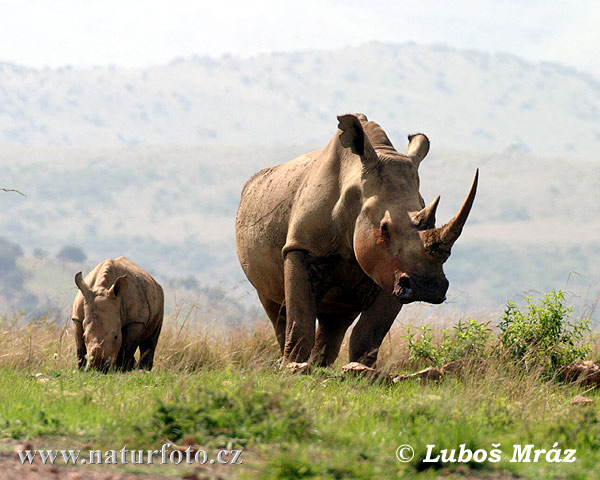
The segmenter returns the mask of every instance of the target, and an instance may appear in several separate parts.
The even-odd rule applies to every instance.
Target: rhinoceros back
[[[236,220],[236,244],[238,256],[243,269],[250,282],[257,288],[260,283],[260,291],[270,292],[274,300],[283,300],[283,274],[282,249],[286,242],[294,200],[310,170],[310,166],[313,160],[313,154],[307,154],[286,163],[262,170],[249,179],[243,189]]]

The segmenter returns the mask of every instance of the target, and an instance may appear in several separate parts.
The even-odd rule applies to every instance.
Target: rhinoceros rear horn
[[[430,229],[435,228],[435,223],[436,219],[435,217],[440,198],[439,194],[430,204],[425,207],[420,211],[411,215],[411,221],[417,228],[422,229]]]
[[[476,193],[478,181],[478,170],[477,168],[470,190],[457,215],[446,225],[439,229],[439,239],[441,243],[449,249],[458,238],[462,232],[462,229],[467,219],[474,201]]]
[[[370,167],[377,162],[377,155],[368,138],[364,131],[361,123],[359,119],[356,115],[346,114],[337,117],[338,121],[338,129],[342,131],[339,135],[340,144],[345,148],[350,148],[352,152],[360,157],[363,164],[366,168]]]
[[[93,296],[94,296],[92,291],[88,286],[83,279],[82,274],[82,272],[78,272],[75,276],[75,283],[81,292],[85,299],[93,298]]]
[[[419,133],[417,134],[413,134],[408,136],[409,143],[406,155],[410,158],[417,168],[418,168],[421,162],[427,154],[429,150],[430,143],[426,135]]]

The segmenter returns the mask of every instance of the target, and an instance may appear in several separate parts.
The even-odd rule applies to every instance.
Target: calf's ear
[[[109,290],[109,294],[113,299],[125,293],[128,287],[128,281],[126,275],[122,275],[116,279],[114,283]]]

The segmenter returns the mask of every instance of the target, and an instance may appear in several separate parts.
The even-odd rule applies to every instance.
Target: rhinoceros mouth
[[[107,373],[111,370],[112,366],[110,363],[106,362],[101,362],[103,363],[88,364],[87,370],[91,371],[95,371],[103,373]]]
[[[87,370],[93,370],[98,371],[103,373],[107,373],[114,368],[114,359],[110,357],[104,357],[94,358],[93,356],[88,359]]]
[[[426,277],[414,274],[397,274],[392,293],[399,302],[405,304],[417,301],[422,301],[434,304],[442,304],[446,299],[446,293],[448,286],[448,282],[445,277],[437,278]]]

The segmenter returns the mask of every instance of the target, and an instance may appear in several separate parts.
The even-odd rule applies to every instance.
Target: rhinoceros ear
[[[345,148],[350,148],[353,153],[360,156],[364,166],[367,167],[374,162],[377,162],[377,155],[363,129],[360,121],[357,116],[350,114],[338,116],[338,127],[341,131],[339,137],[341,145]]]
[[[406,154],[413,162],[417,168],[429,151],[430,143],[428,139],[424,134],[419,133],[417,134],[409,135],[408,137],[409,143]]]
[[[118,277],[114,283],[109,290],[109,297],[115,298],[125,293],[128,287],[128,281],[126,275],[121,275],[123,276]]]
[[[81,292],[84,298],[85,299],[89,299],[94,297],[94,295],[92,291],[82,278],[82,272],[78,272],[75,276],[75,282],[77,286]]]

